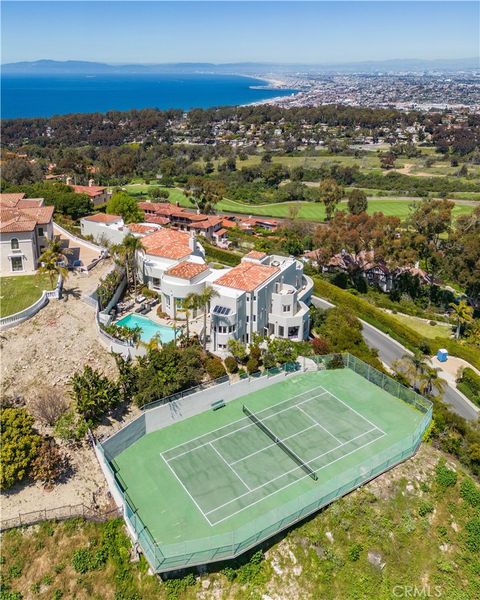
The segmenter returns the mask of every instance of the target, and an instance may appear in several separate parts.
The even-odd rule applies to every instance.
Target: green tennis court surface
[[[307,492],[321,496],[342,482],[342,474],[351,478],[352,467],[358,475],[368,472],[374,456],[384,452],[416,429],[425,415],[348,369],[300,374],[227,403],[226,407],[215,412],[211,410],[146,435],[116,457],[116,464],[134,507],[158,544],[170,544],[228,532],[257,520],[260,527],[262,515],[294,501]],[[288,453],[241,409],[247,406],[269,431],[287,446]],[[308,468],[299,465],[292,455],[303,462]],[[313,471],[318,479],[312,478],[307,471]]]

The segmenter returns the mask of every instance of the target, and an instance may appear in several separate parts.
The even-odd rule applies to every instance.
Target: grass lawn
[[[19,276],[0,277],[0,317],[4,317],[20,311],[26,308],[35,302],[41,295],[44,290],[51,290],[52,288],[49,277],[45,275],[17,275]]]
[[[432,339],[440,337],[445,338],[451,338],[452,328],[449,324],[438,322],[433,326],[427,321],[412,316],[396,314],[392,313],[391,316],[401,323],[415,330],[419,334],[426,338]]]

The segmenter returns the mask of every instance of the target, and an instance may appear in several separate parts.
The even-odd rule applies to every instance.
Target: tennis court
[[[146,430],[135,433],[135,424],[128,427],[112,443],[118,445],[113,462],[115,477],[128,504],[128,516],[138,532],[144,531],[157,549],[159,570],[190,564],[200,564],[236,554],[314,510],[330,499],[338,497],[412,453],[430,417],[410,403],[403,401],[349,368],[281,376],[262,389],[256,389],[254,381],[245,384],[245,394],[230,401],[220,410],[209,409],[187,418],[176,418],[172,425],[158,428],[154,410],[145,414]]]
[[[322,473],[328,466],[357,451],[368,446],[386,434],[381,428],[319,385],[252,414],[281,442],[274,441],[250,416],[245,416],[232,423],[162,452],[161,456],[170,470],[206,520],[213,526],[260,502],[264,499],[309,477],[321,485]],[[286,445],[291,454],[281,446]]]

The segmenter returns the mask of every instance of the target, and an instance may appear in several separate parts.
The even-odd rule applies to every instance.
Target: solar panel
[[[222,315],[228,315],[231,311],[231,309],[230,308],[217,305],[218,306],[215,306],[212,312],[215,314]]]

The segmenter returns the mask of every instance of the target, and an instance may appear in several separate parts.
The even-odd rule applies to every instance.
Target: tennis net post
[[[277,436],[251,411],[243,404],[242,410],[250,419],[258,427],[271,439],[296,463],[315,481],[318,479],[317,474],[292,450]]]

